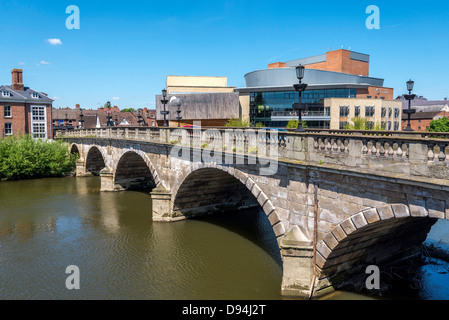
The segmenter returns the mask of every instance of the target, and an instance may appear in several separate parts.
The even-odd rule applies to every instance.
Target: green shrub
[[[78,155],[71,154],[68,149],[68,145],[61,140],[55,141],[34,140],[28,135],[23,136],[14,136],[0,139],[0,180],[14,180],[35,178],[63,176],[73,172]]]

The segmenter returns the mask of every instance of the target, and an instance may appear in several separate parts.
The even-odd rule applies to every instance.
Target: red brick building
[[[46,93],[36,91],[28,87],[25,87],[23,81],[23,70],[14,68],[11,72],[12,76],[12,82],[11,86],[5,85],[0,86],[0,137],[4,137],[18,134],[29,134],[36,138],[41,138],[45,139],[53,137],[52,122],[52,106],[53,100],[48,97]]]

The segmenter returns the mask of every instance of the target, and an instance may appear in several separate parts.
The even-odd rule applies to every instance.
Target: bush
[[[300,121],[296,120],[293,119],[289,121],[286,127],[288,129],[297,129],[299,122]],[[307,121],[302,120],[302,126],[304,129],[308,128],[308,126],[306,122]]]
[[[434,120],[433,119],[430,123],[430,126],[428,130],[430,132],[449,132],[449,119],[445,117],[442,117],[442,118]]]
[[[231,118],[226,124],[225,126],[228,127],[250,127],[250,123],[247,121],[243,121],[242,119],[238,118]]]
[[[0,139],[0,180],[14,180],[35,178],[63,176],[73,172],[78,155],[72,154],[68,151],[68,145],[60,140],[55,142],[40,140],[34,140],[28,135],[23,136],[14,136]]]

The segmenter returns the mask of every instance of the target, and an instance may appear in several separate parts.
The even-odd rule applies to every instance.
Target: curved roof
[[[384,79],[335,72],[315,69],[305,69],[305,74],[303,82],[312,85],[359,85],[363,84],[366,85],[382,87],[384,83]],[[272,68],[274,69],[256,70],[245,75],[246,87],[283,87],[292,86],[298,82],[295,68]]]

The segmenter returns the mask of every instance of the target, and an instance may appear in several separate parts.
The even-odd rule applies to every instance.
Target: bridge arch
[[[114,190],[151,189],[161,184],[160,179],[154,166],[151,161],[145,153],[139,150],[125,150],[119,155],[118,160],[113,171]]]
[[[421,251],[421,246],[430,230],[440,217],[444,219],[444,210],[439,212],[430,207],[420,207],[403,204],[392,204],[374,208],[365,209],[344,220],[333,228],[317,245],[317,255],[316,266],[318,271],[317,277],[322,287],[329,286],[338,288],[341,283],[345,283],[348,277],[355,273],[364,273],[367,266],[372,265],[380,266],[389,263],[393,263],[411,257],[419,255]]]
[[[190,167],[186,172],[180,182],[175,185],[172,191],[171,201],[173,206],[172,211],[174,217],[183,216],[187,218],[217,212],[225,212],[231,210],[241,209],[260,206],[266,215],[273,229],[274,233],[278,239],[284,235],[284,227],[275,207],[268,197],[249,175],[235,168],[212,164],[202,163]]]
[[[106,168],[106,160],[107,158],[103,151],[101,147],[94,145],[92,145],[88,150],[86,154],[85,163],[86,172],[87,172],[95,176],[99,176],[100,175],[100,171]]]
[[[79,157],[82,158],[81,150],[83,149],[79,148],[77,144],[76,143],[72,143],[70,147],[70,149],[69,149],[71,154],[78,154]]]

